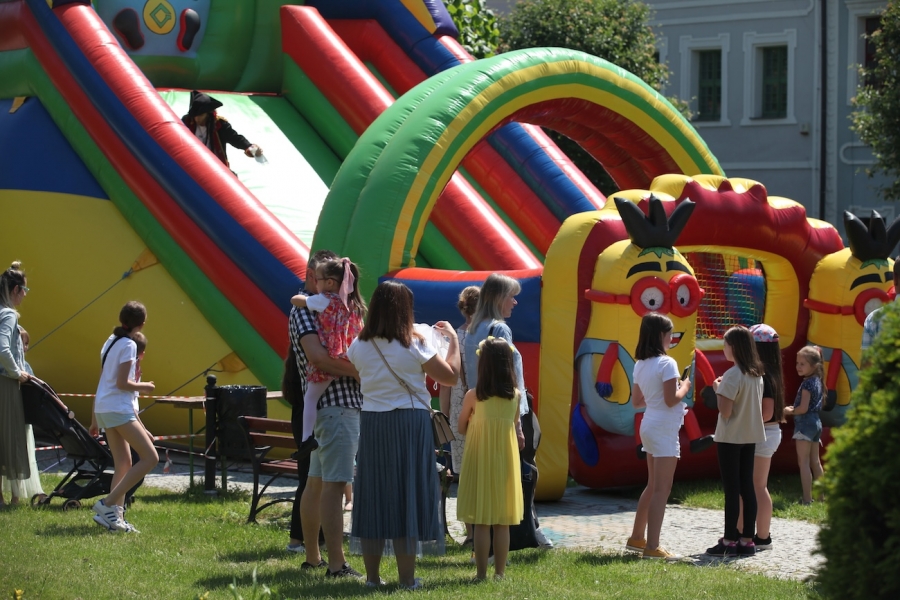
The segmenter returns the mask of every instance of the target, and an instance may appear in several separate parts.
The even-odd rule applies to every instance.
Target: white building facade
[[[694,125],[729,177],[744,177],[763,182],[771,196],[787,197],[803,204],[809,215],[835,224],[843,234],[842,215],[847,209],[866,219],[874,208],[889,222],[900,213],[893,204],[882,201],[878,188],[887,181],[880,174],[871,179],[864,171],[873,164],[872,152],[849,127],[858,83],[858,67],[873,60],[872,49],[863,36],[877,26],[887,0],[643,0],[655,10],[651,22],[658,41],[660,61],[669,64],[669,84],[663,93],[689,102]],[[494,10],[507,12],[503,2],[488,2]]]

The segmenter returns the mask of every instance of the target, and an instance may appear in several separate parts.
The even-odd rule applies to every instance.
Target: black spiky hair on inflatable
[[[636,204],[626,199],[613,197],[620,216],[633,244],[644,249],[656,247],[663,248],[673,248],[678,237],[685,226],[696,205],[693,201],[686,199],[677,206],[672,213],[671,217],[667,217],[662,201],[651,193],[648,200],[648,216],[646,216]]]
[[[878,212],[873,210],[868,227],[855,215],[848,211],[844,211],[844,224],[852,255],[864,263],[873,260],[886,260],[900,239],[900,216],[886,229],[884,219]]]

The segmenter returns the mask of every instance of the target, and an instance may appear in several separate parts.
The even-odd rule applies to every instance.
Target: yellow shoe
[[[639,553],[643,552],[646,546],[646,539],[639,539],[629,538],[626,544],[626,551],[632,552]]]
[[[642,555],[642,559],[651,559],[671,561],[677,561],[682,559],[682,556],[671,553],[661,546],[655,549],[644,549]]]

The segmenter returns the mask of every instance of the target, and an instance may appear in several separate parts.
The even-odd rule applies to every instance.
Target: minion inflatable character
[[[851,398],[851,393],[858,383],[858,372],[862,354],[861,347],[863,325],[868,314],[893,299],[896,292],[893,288],[893,261],[888,257],[900,239],[900,217],[886,229],[884,219],[874,210],[868,226],[850,212],[844,212],[844,224],[850,247],[827,255],[818,262],[810,280],[809,293],[803,304],[810,312],[807,343],[820,346],[825,363],[825,380],[826,396],[821,417],[823,425],[831,427],[840,425],[845,421]]]
[[[591,486],[593,479],[608,481],[601,449],[604,444],[634,444],[641,414],[631,405],[631,388],[634,363],[633,352],[638,340],[641,318],[649,312],[658,312],[671,318],[675,327],[669,353],[682,367],[692,364],[698,307],[703,295],[690,265],[673,245],[696,206],[690,199],[662,201],[652,194],[647,198],[616,197],[597,213],[587,213],[568,220],[564,227],[588,227],[584,235],[560,235],[558,239],[572,238],[582,245],[578,264],[569,266],[568,280],[579,280],[580,299],[576,308],[574,345],[575,395],[570,420],[569,466],[578,481]],[[685,430],[693,452],[700,452],[712,443],[712,436],[702,436],[693,410],[685,416]],[[548,266],[545,270],[544,291],[553,284],[556,259],[548,254]],[[542,344],[542,365],[552,363],[548,355],[557,351],[545,340]],[[572,314],[571,308],[557,304],[552,310]],[[581,464],[591,472],[575,475]],[[647,217],[638,203],[647,207]],[[693,396],[685,399],[693,407]],[[551,310],[544,300],[543,311]],[[578,271],[572,278],[571,266]]]
[[[587,334],[576,353],[576,366],[582,405],[587,417],[608,433],[637,436],[642,412],[636,412],[630,405],[634,360],[630,354],[636,345],[642,317],[651,311],[670,316],[675,327],[669,353],[681,365],[691,365],[697,312],[703,293],[687,260],[673,246],[696,204],[689,200],[681,201],[668,219],[662,201],[651,195],[649,199],[649,217],[645,217],[640,208],[629,200],[618,198],[613,199],[630,239],[614,244],[599,256],[592,287],[584,296],[598,307],[593,311]],[[694,414],[690,411],[685,421],[692,452],[702,451],[712,443],[712,436],[702,436]],[[638,457],[643,457],[638,436]]]

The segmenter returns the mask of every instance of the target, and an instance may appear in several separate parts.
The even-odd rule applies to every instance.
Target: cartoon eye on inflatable
[[[646,277],[637,281],[632,288],[631,293],[631,301],[632,307],[636,314],[641,317],[650,312],[657,312],[665,314],[670,311],[670,291],[668,286],[665,281],[657,277]]]
[[[890,301],[889,294],[880,289],[875,288],[866,290],[859,294],[854,302],[853,308],[855,317],[860,325],[864,325],[866,317],[872,312]]]
[[[672,277],[669,283],[669,287],[672,300],[671,305],[671,311],[675,316],[684,317],[689,315],[696,311],[704,295],[704,291],[700,288],[696,278],[686,273],[680,273]]]

